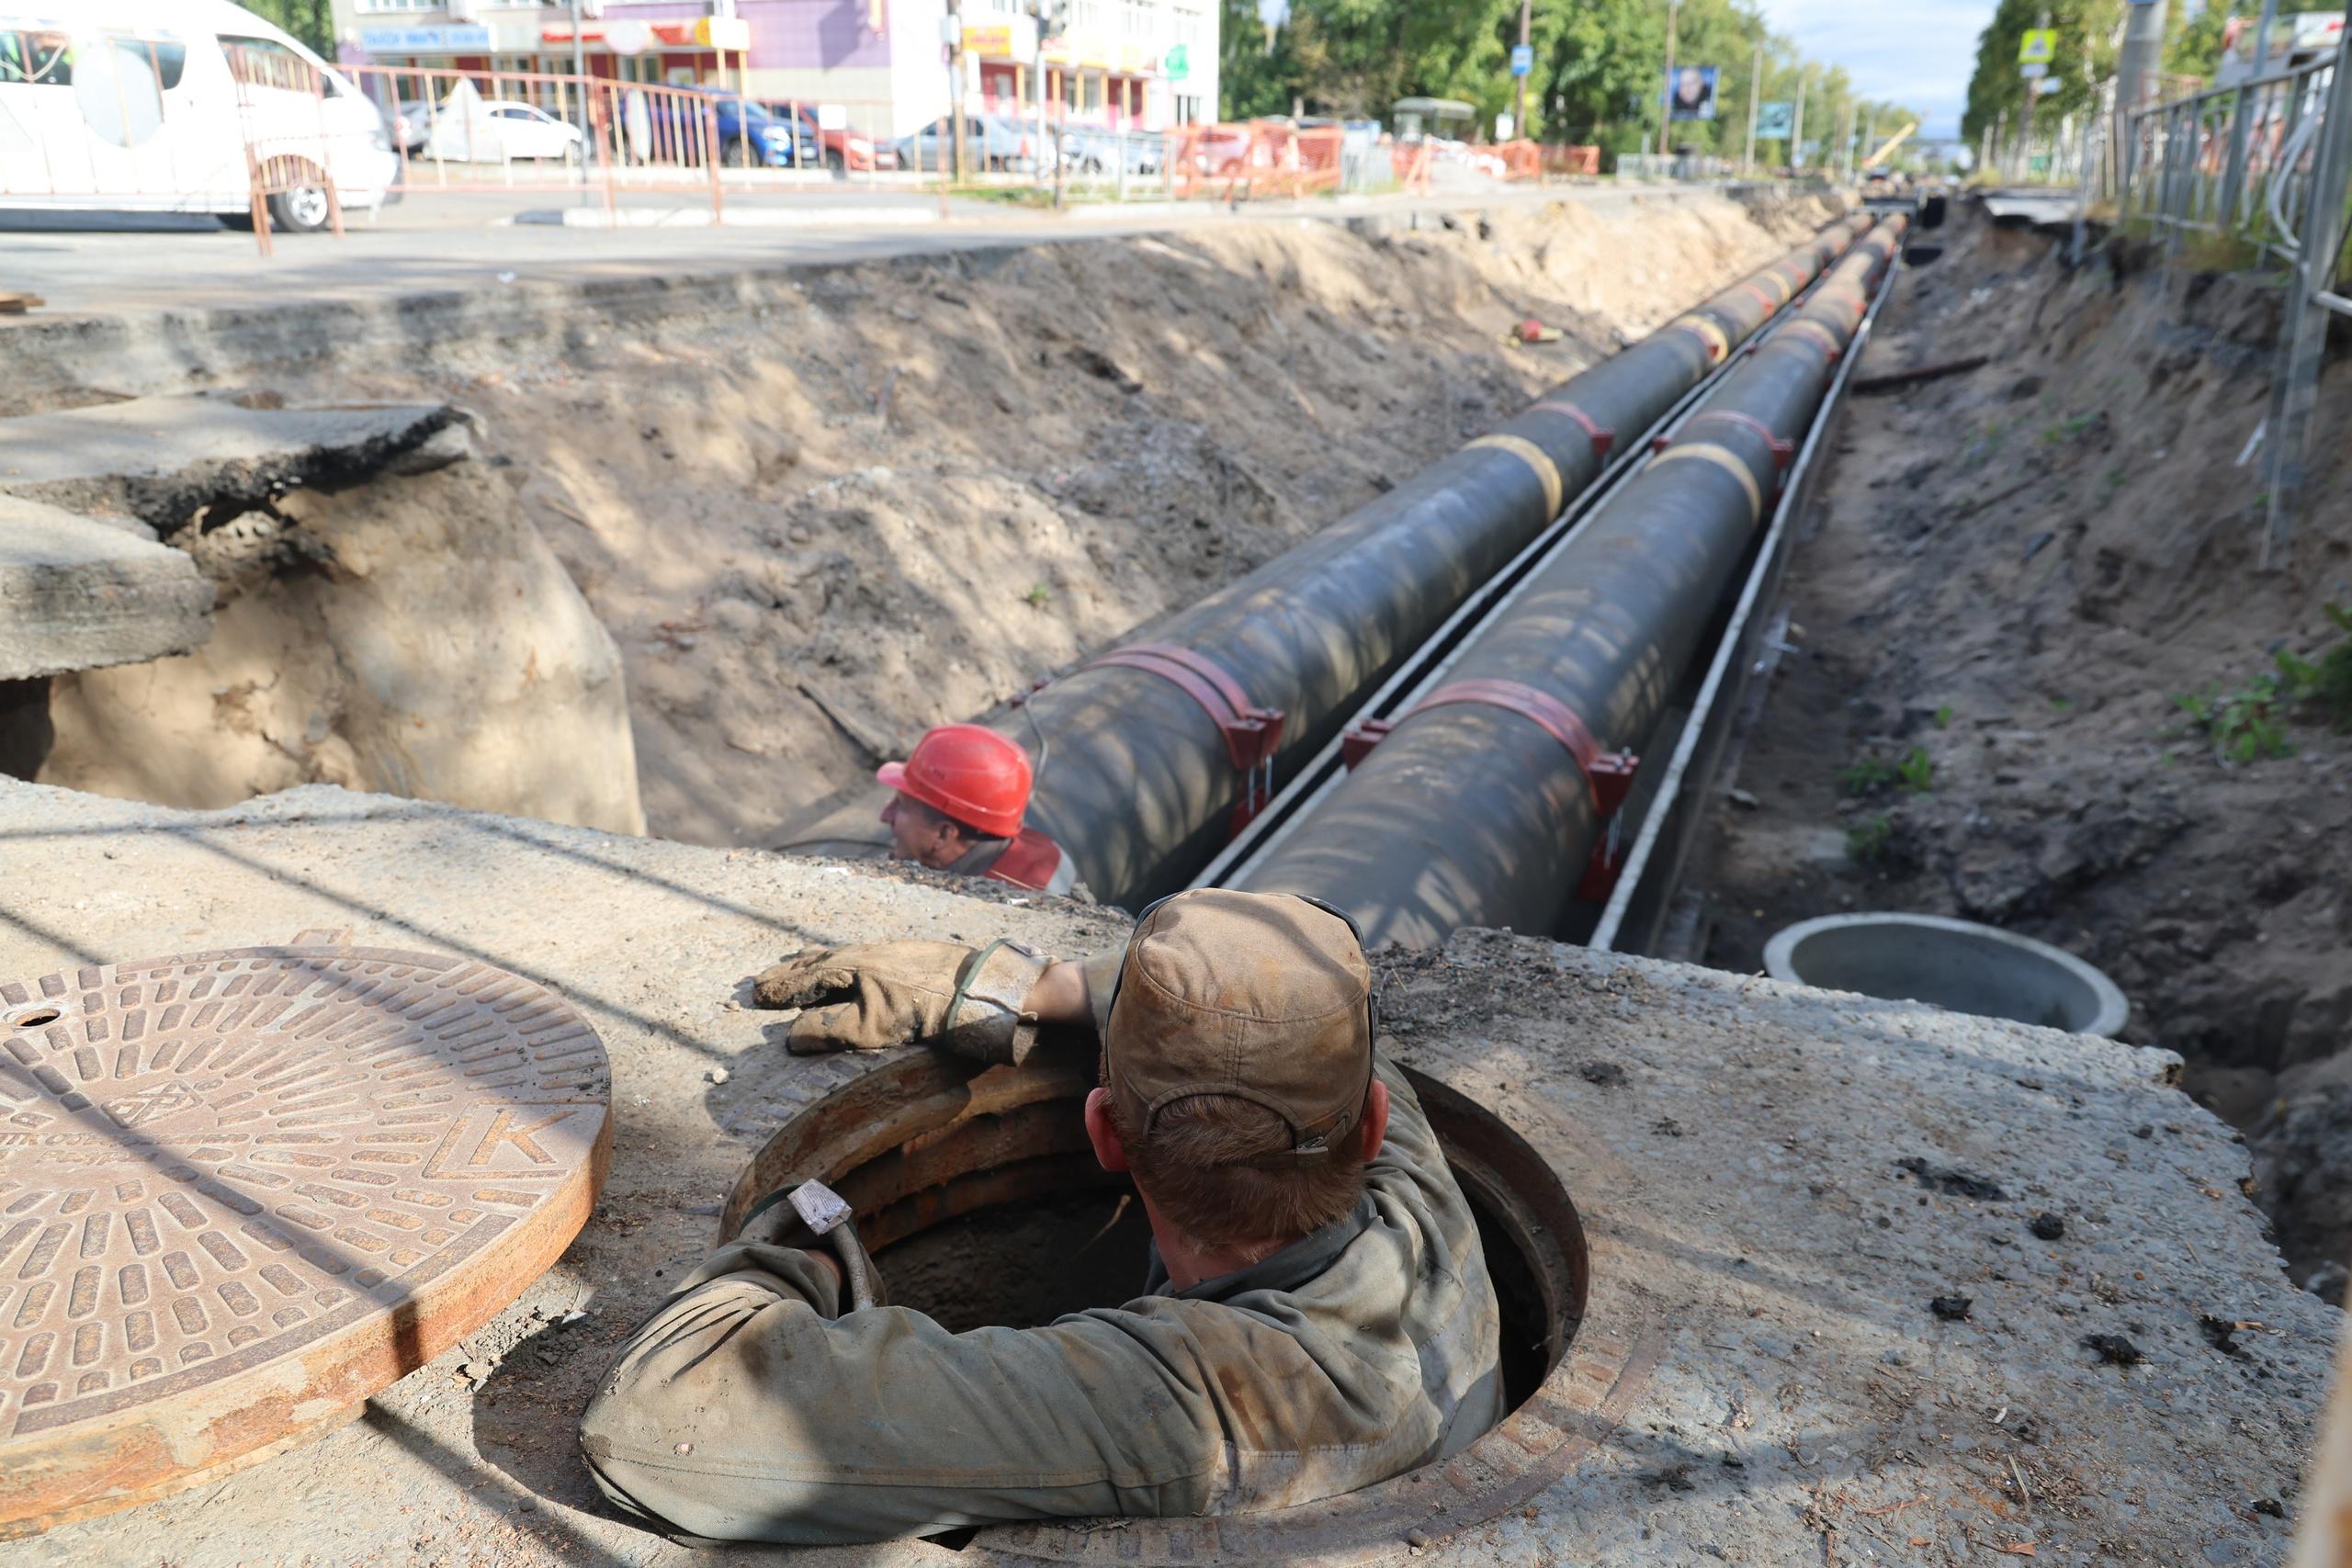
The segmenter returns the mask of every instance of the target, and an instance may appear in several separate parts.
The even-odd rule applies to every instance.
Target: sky
[[[1849,0],[1761,0],[1761,7],[1775,31],[1792,38],[1807,59],[1844,66],[1862,97],[1902,103],[1927,117],[1918,134],[1924,138],[1956,138],[1980,33],[1994,13],[1993,0],[1878,0],[1867,5]]]

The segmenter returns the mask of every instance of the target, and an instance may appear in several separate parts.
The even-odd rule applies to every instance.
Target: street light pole
[[[1762,52],[1759,45],[1754,51],[1752,71],[1747,146],[1743,163],[1743,173],[1753,173],[1754,158],[1758,124],[1758,102],[1760,96]]]
[[[1516,91],[1513,129],[1516,140],[1528,139],[1526,106],[1528,73],[1516,74]],[[1521,48],[1530,48],[1532,0],[1521,0],[1518,42]]]
[[[1803,130],[1808,79],[1801,59],[1799,64],[1799,87],[1793,112],[1790,145],[1790,165],[1792,174],[1803,165]]]
[[[1659,148],[1659,154],[1662,158],[1670,154],[1670,133],[1674,82],[1677,30],[1679,0],[1668,0],[1669,12],[1666,52],[1665,82],[1661,96],[1662,116]]]

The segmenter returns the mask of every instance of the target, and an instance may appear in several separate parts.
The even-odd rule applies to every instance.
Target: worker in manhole
[[[582,1419],[582,1451],[598,1484],[619,1507],[651,1526],[704,1537],[809,1543],[872,1540],[973,1525],[1060,1517],[1184,1516],[1283,1507],[1352,1491],[1458,1452],[1501,1416],[1498,1311],[1472,1213],[1408,1083],[1377,1052],[1370,972],[1352,923],[1326,906],[1295,897],[1202,889],[1148,908],[1123,952],[1054,963],[1002,941],[978,949],[912,940],[800,953],[758,977],[762,1001],[806,1008],[790,1031],[795,1049],[876,1049],[918,1040],[990,1062],[1020,1062],[1043,1023],[1094,1028],[1102,1080],[1083,1104],[1084,1132],[1102,1167],[1131,1174],[1155,1237],[1135,1299],[1032,1328],[985,1327],[956,1335],[910,1309],[894,1308],[838,1197],[809,1181],[753,1206],[741,1233],[703,1262],[624,1349]]]
[[[1055,894],[1070,894],[1077,886],[1074,866],[1058,844],[1042,831],[1023,825],[1034,779],[1030,758],[1016,742],[978,725],[950,724],[927,730],[903,762],[888,761],[876,771],[877,780],[896,793],[880,818],[891,829],[891,858],[915,861],[934,870],[986,878]]]

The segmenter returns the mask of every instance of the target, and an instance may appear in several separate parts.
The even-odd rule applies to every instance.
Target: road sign
[[[1762,140],[1788,139],[1793,132],[1793,104],[1789,101],[1765,101],[1758,104],[1756,117],[1756,135]]]
[[[2047,28],[2024,29],[2021,38],[2018,58],[2020,64],[2041,63],[2045,65],[2054,61],[2055,46],[2055,30]]]
[[[2046,76],[2050,66],[2041,62],[2030,62],[2019,66],[2020,76],[2027,80],[2037,80]]]
[[[1532,46],[1523,44],[1513,47],[1510,55],[1510,73],[1514,76],[1524,77],[1532,73],[1533,53]]]

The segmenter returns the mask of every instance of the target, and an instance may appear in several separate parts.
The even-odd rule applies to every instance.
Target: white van
[[[232,224],[250,225],[251,155],[282,175],[268,202],[273,226],[312,231],[329,224],[328,181],[345,208],[377,208],[398,177],[400,164],[381,113],[348,79],[280,28],[228,0],[0,0],[0,209],[215,213]]]

